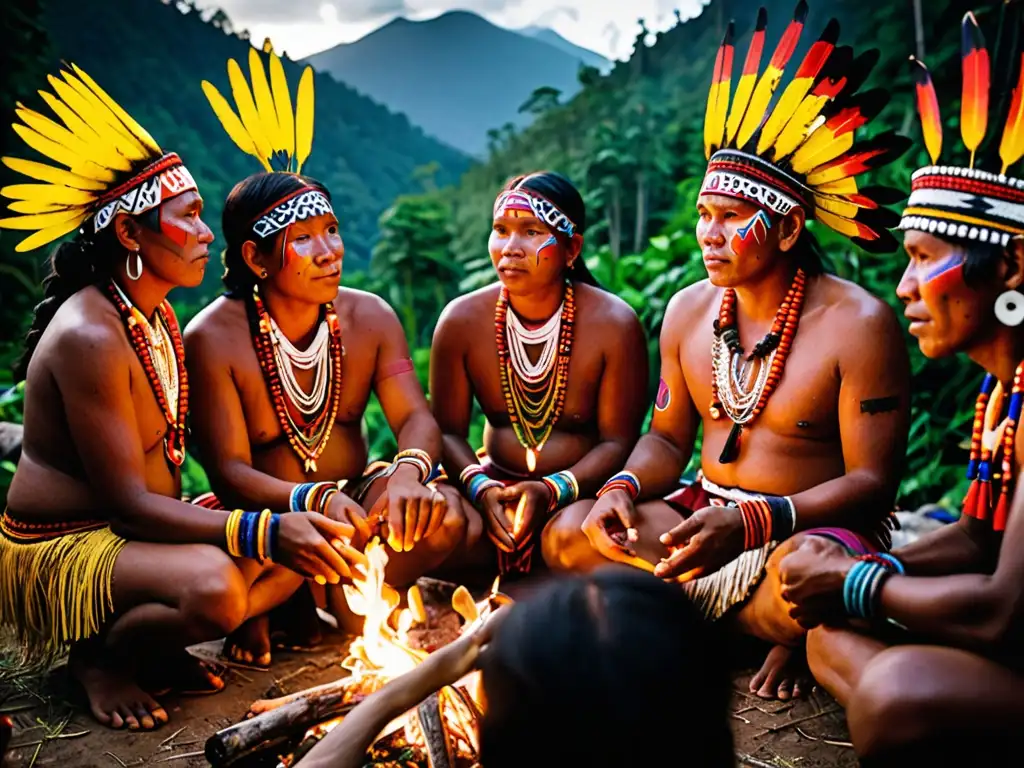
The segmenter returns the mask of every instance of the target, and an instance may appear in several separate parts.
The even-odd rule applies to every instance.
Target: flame
[[[410,608],[398,610],[400,594],[384,582],[388,554],[383,543],[376,537],[365,546],[367,565],[357,565],[351,585],[342,585],[350,611],[364,618],[363,634],[354,639],[342,666],[352,673],[352,686],[365,690],[376,690],[388,681],[413,669],[427,657],[427,652],[410,647],[407,633],[415,624],[425,622],[426,614],[418,588],[414,586],[407,591]],[[482,708],[480,673],[473,672],[440,693],[445,724],[457,750],[473,759],[478,753],[477,717]],[[466,621],[463,632],[469,631],[481,622],[507,598],[498,593],[499,581],[497,577],[488,596],[477,604],[464,586],[458,587],[452,598],[453,607]],[[394,721],[381,733],[381,739],[403,727],[406,744],[423,744],[415,709]],[[320,725],[318,733],[327,733],[339,720]]]
[[[515,511],[513,526],[513,538],[518,540],[523,526],[527,498],[525,494],[521,495]]]

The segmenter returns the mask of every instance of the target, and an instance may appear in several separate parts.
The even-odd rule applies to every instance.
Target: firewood
[[[417,707],[417,714],[426,745],[430,768],[453,768],[453,757],[450,743],[444,723],[439,695],[434,692]]]

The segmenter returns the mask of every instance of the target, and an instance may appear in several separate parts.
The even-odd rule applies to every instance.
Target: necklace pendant
[[[718,407],[718,403],[712,403],[709,408],[709,413],[710,417],[714,420],[719,420],[722,414]]]
[[[732,463],[738,456],[740,436],[743,428],[741,424],[734,423],[719,458],[719,463],[724,464]]]
[[[306,458],[304,465],[304,469],[305,473],[309,474],[310,472],[314,473],[318,471],[317,463],[314,458]]]

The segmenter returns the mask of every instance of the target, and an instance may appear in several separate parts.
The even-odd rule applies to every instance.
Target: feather
[[[271,39],[266,36],[262,48],[263,52],[268,54],[275,55]]]
[[[281,148],[291,160],[295,151],[295,129],[293,109],[288,84],[280,58],[271,51],[270,56],[270,77],[280,133],[283,143]]]
[[[813,187],[850,176],[855,176],[865,171],[891,161],[903,153],[910,145],[910,140],[892,131],[888,131],[865,141],[854,147],[850,151],[831,161],[817,167],[807,175],[806,182],[808,186]]]
[[[722,144],[729,101],[734,50],[733,42],[734,24],[730,21],[717,53],[713,71],[713,78],[707,102],[704,129],[704,140],[705,156],[707,160]]]
[[[48,79],[56,94],[56,98],[66,105],[104,141],[130,160],[141,159],[148,156],[144,147],[136,140],[126,135],[124,131],[114,128],[109,121],[115,120],[114,116],[103,106],[101,115],[94,99],[85,97],[75,88],[64,81],[49,75]],[[84,85],[78,83],[79,87],[85,90]]]
[[[115,151],[132,162],[146,160],[147,154],[137,143],[126,140],[121,133],[111,129],[104,121],[96,121],[94,125],[87,124],[69,105],[45,91],[39,90],[39,94],[70,130],[88,143],[100,145],[107,151]],[[74,94],[73,89],[67,88]]]
[[[250,135],[245,129],[241,121],[231,108],[227,101],[211,83],[204,80],[201,84],[202,89],[208,100],[216,116],[228,135],[243,152],[255,156],[261,160],[268,171],[271,170],[268,163],[258,153]]]
[[[78,189],[100,191],[105,190],[106,186],[103,182],[77,175],[69,171],[34,161],[8,157],[3,157],[2,162],[10,169],[36,180],[71,187]]]
[[[29,200],[13,200],[6,205],[12,213],[31,214],[49,213],[58,211],[67,210],[68,206],[57,203],[51,203]]]
[[[923,137],[932,165],[936,164],[940,156],[942,144],[942,124],[938,101],[933,81],[925,64],[911,55],[910,59],[915,84],[917,108],[920,116]]]
[[[15,184],[0,188],[0,194],[10,199],[43,202],[68,206],[76,206],[87,205],[96,200],[96,195],[89,192],[51,184]]]
[[[971,167],[973,167],[975,153],[984,138],[987,123],[990,80],[990,64],[982,33],[972,12],[968,11],[963,18],[962,27],[962,50],[963,86],[961,106],[961,132],[964,145],[971,153]]]
[[[6,229],[29,230],[39,230],[62,224],[77,216],[84,216],[85,212],[83,209],[69,209],[65,211],[5,218],[0,218],[0,228]]]
[[[85,211],[79,211],[76,215],[63,222],[43,228],[21,241],[15,248],[15,252],[27,252],[52,242],[76,229],[86,217]]]
[[[273,152],[268,139],[264,133],[262,126],[251,92],[239,65],[234,59],[229,59],[227,66],[229,79],[238,113],[247,133],[251,138],[260,159],[267,164]]]
[[[885,226],[873,221],[852,220],[829,212],[819,207],[815,209],[814,215],[817,220],[824,225],[850,238],[858,245],[870,253],[884,253],[891,252],[898,247],[898,243]]]
[[[1019,78],[1013,92],[1009,113],[1003,131],[999,149],[999,155],[1002,162],[1001,174],[1003,174],[1024,155],[1024,97],[1024,52],[1021,57]]]
[[[881,89],[873,89],[859,94],[854,98],[848,101],[848,105],[828,116],[822,125],[817,128],[794,154],[791,160],[791,167],[797,174],[807,174],[817,167],[835,158],[852,148],[856,129],[864,125],[875,117],[889,100],[889,94]]]
[[[833,18],[815,43],[811,46],[789,84],[788,84],[764,126],[758,141],[756,151],[758,155],[763,155],[775,142],[782,130],[792,119],[834,50],[839,31],[839,23]]]
[[[64,147],[83,159],[89,159],[109,169],[127,172],[132,169],[131,162],[106,145],[88,142],[46,117],[32,110],[23,107],[15,110],[17,116],[28,126],[46,138]]]
[[[70,131],[87,143],[103,143],[103,140],[97,131],[80,117],[66,104],[48,92],[39,89],[38,93],[54,113],[59,117],[66,127]]]
[[[115,177],[114,172],[104,168],[91,161],[80,158],[62,146],[42,136],[30,128],[14,123],[13,128],[28,146],[50,159],[67,166],[72,173],[97,181],[108,183],[113,182]]]
[[[828,61],[819,81],[803,100],[791,119],[782,130],[774,147],[774,161],[779,162],[791,155],[824,121],[817,119],[826,106],[836,98],[848,82],[846,72],[852,61],[852,50],[845,46],[836,49]]]
[[[736,140],[736,148],[743,149],[754,134],[760,127],[770,102],[779,84],[785,68],[793,54],[803,28],[808,9],[806,0],[799,0],[792,19],[782,36],[765,71],[758,80],[738,132]]]
[[[767,10],[762,6],[758,13],[755,29],[750,42],[742,71],[737,86],[731,109],[727,121],[725,146],[731,146],[745,114],[756,83],[765,41],[767,21]]]
[[[273,152],[282,150],[283,141],[280,136],[276,109],[262,60],[255,48],[249,47],[249,57],[250,79],[257,110],[260,120]]]
[[[314,113],[315,109],[314,88],[314,77],[312,67],[307,66],[301,76],[297,93],[296,116],[296,158],[297,162],[296,173],[300,173],[303,165],[311,152],[314,129]]]
[[[117,117],[86,85],[71,74],[63,71],[64,82],[50,76],[50,83],[63,99],[63,89],[69,88],[77,94],[79,107],[73,107],[80,117],[91,125],[106,126],[108,130],[117,136],[118,147],[122,143],[126,143],[134,147],[134,151],[145,157],[150,156],[150,152],[139,139],[133,136]]]
[[[100,99],[131,133],[137,139],[151,152],[158,157],[163,154],[162,150],[150,134],[136,121],[92,79],[89,75],[76,65],[72,63],[73,70],[87,87]]]

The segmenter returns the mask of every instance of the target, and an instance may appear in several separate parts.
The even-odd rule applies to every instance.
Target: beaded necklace
[[[520,444],[525,448],[528,468],[532,472],[536,465],[536,455],[542,448],[560,417],[564,408],[573,335],[573,325],[575,312],[574,289],[567,281],[560,316],[557,355],[551,358],[546,371],[525,370],[521,373],[516,363],[523,350],[518,350],[514,361],[509,348],[517,341],[509,337],[509,301],[507,288],[501,287],[495,313],[495,327],[501,385],[509,417]]]
[[[983,380],[976,403],[967,476],[971,483],[963,503],[962,514],[982,521],[987,520],[992,512],[992,482],[997,479],[1000,485],[999,495],[992,519],[992,527],[994,531],[1000,532],[1005,530],[1013,487],[1014,442],[1016,430],[1024,403],[1024,361],[1016,368],[1010,399],[1009,409],[1001,439],[1001,446],[988,446],[984,444],[983,436],[986,429],[986,422],[992,422],[998,418],[1002,406],[1001,387],[997,393],[997,382],[994,376],[987,374]],[[992,467],[998,447],[1002,450],[1000,473],[998,477],[994,476]]]
[[[330,337],[327,371],[327,390],[319,408],[300,424],[292,416],[293,410],[301,416],[304,412],[300,405],[291,401],[290,391],[283,383],[278,364],[277,340],[274,333],[274,324],[259,295],[258,287],[254,287],[251,302],[245,302],[257,356],[279,424],[294,452],[304,463],[304,472],[317,472],[317,460],[328,443],[340,404],[342,384],[342,361],[343,351],[340,325],[332,303],[324,304],[325,320]]]
[[[164,451],[169,462],[175,467],[180,467],[185,460],[186,420],[188,409],[188,385],[184,350],[179,327],[173,308],[166,299],[158,305],[154,317],[155,330],[148,320],[112,279],[105,287],[105,292],[119,312],[134,350],[142,365],[168,428],[164,441]],[[160,358],[160,370],[154,360],[154,350]],[[168,351],[166,337],[169,336],[173,354]],[[171,353],[174,359],[173,368],[170,363]]]
[[[734,289],[725,289],[718,317],[714,324],[714,340],[712,346],[712,400],[709,411],[712,419],[720,419],[723,411],[734,423],[719,458],[720,463],[730,463],[737,458],[740,437],[743,427],[756,419],[777,387],[797,329],[804,299],[805,272],[798,268],[792,284],[776,314],[770,330],[746,359],[740,342],[735,310],[736,296]],[[756,362],[756,372],[751,377],[750,370]]]

